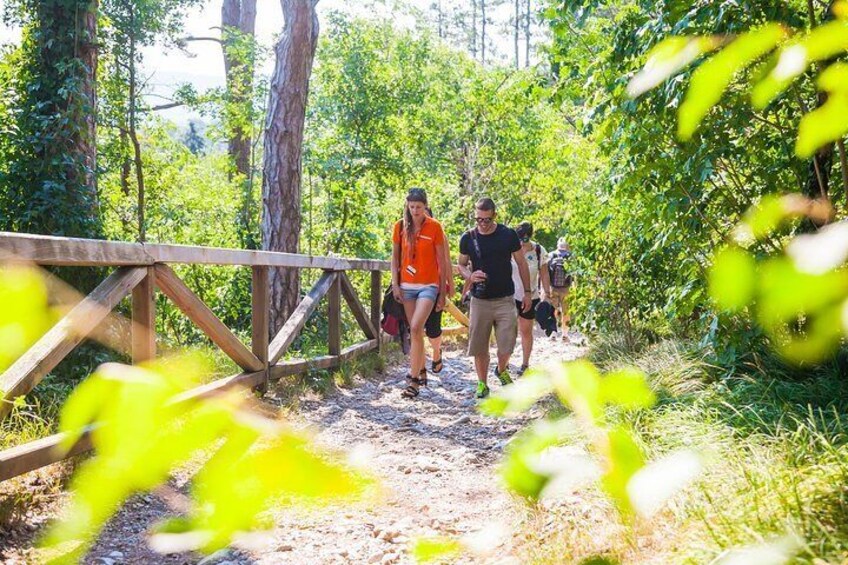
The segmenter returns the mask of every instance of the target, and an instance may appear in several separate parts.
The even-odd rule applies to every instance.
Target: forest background
[[[595,359],[601,363],[637,362],[668,389],[658,411],[636,423],[653,450],[664,451],[665,431],[689,425],[691,437],[728,439],[727,466],[735,502],[695,505],[704,524],[725,517],[708,533],[719,547],[750,540],[745,532],[783,532],[787,521],[816,544],[809,558],[844,556],[848,538],[843,419],[846,413],[843,353],[838,350],[821,363],[797,366],[780,358],[748,312],[724,313],[709,298],[707,273],[714,254],[749,209],[766,195],[793,192],[829,199],[841,218],[848,202],[848,167],[842,142],[828,144],[810,159],[797,158],[792,143],[803,113],[822,103],[811,72],[762,112],[751,109],[743,88],[734,84],[691,142],[681,143],[675,135],[676,113],[684,98],[689,70],[634,101],[625,90],[651,48],[669,35],[734,34],[772,20],[800,30],[828,21],[832,2],[800,0],[698,2],[629,0],[555,2],[473,0],[416,5],[391,4],[323,11],[310,82],[299,187],[283,205],[298,214],[298,252],[386,259],[389,226],[399,218],[404,194],[413,185],[427,189],[435,215],[445,225],[454,253],[477,197],[494,197],[503,223],[533,222],[539,240],[550,249],[561,235],[571,242],[577,279],[571,307],[576,325],[596,341]],[[32,233],[243,248],[261,248],[266,118],[274,85],[269,70],[276,53],[241,21],[225,21],[207,37],[189,37],[185,19],[197,9],[220,10],[221,4],[196,0],[99,1],[17,0],[4,5],[5,25],[22,33],[3,44],[0,59],[0,229]],[[233,268],[182,268],[179,273],[228,326],[249,335],[250,273]],[[186,82],[167,93],[150,85],[149,51],[219,49],[226,81],[213,89]],[[60,395],[110,354],[92,347],[72,357],[47,379],[46,395]],[[160,300],[157,332],[170,346],[204,345],[203,337],[172,305]],[[317,313],[294,349],[307,354],[326,341],[326,321]],[[81,78],[77,64],[96,55],[97,77]],[[787,233],[754,249],[761,257],[777,250]],[[60,273],[82,290],[94,280],[67,270]],[[192,121],[172,120],[163,112],[183,107]],[[794,502],[773,495],[784,487],[800,494]]]

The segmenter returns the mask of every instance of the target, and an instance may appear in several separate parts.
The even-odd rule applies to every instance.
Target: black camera
[[[487,286],[485,281],[481,281],[472,284],[470,291],[470,293],[474,298],[483,299],[486,297]]]

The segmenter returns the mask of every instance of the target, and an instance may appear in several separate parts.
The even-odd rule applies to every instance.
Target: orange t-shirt
[[[437,259],[437,254],[445,241],[445,236],[441,224],[432,218],[426,217],[416,238],[414,245],[410,246],[406,234],[403,229],[403,221],[399,221],[395,224],[393,232],[393,243],[401,245],[401,284],[416,286],[439,285],[439,273]]]

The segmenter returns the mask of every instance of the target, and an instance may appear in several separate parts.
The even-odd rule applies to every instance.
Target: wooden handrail
[[[148,266],[159,263],[206,265],[227,265],[311,268],[335,270],[389,271],[390,263],[386,261],[366,259],[325,257],[266,251],[165,244],[135,243],[0,232],[0,260],[23,259],[42,265],[63,266]]]

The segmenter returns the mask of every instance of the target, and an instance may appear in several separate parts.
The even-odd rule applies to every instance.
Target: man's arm
[[[458,269],[463,279],[468,280],[472,277],[472,271],[470,267],[470,256],[460,253],[458,257]]]
[[[532,291],[530,288],[530,280],[529,267],[525,255],[521,249],[517,251],[512,253],[512,256],[518,267],[519,275],[525,290],[522,301],[523,311],[526,312],[532,307]]]

